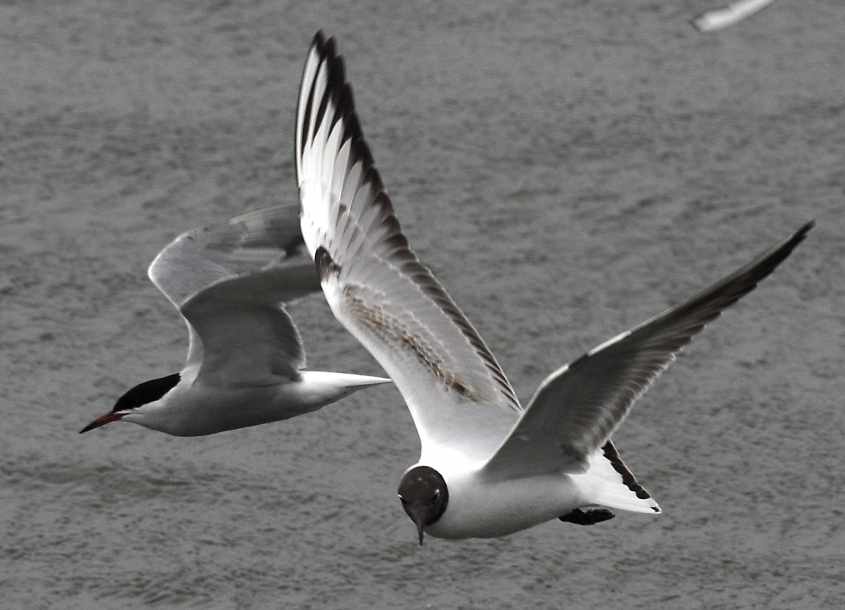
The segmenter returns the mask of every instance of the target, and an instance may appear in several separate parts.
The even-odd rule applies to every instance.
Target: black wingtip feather
[[[782,262],[788,258],[796,247],[806,239],[808,233],[815,226],[815,219],[806,223],[789,238],[781,244],[763,253],[751,263],[738,271],[730,278],[725,281],[726,285],[736,281],[736,291],[732,303],[755,288],[757,284],[773,272]]]
[[[321,280],[323,281],[332,274],[337,274],[340,270],[340,266],[335,263],[326,248],[322,246],[320,246],[315,253],[314,261],[317,273]]]
[[[315,34],[312,40],[312,47],[316,47],[319,51],[323,48],[325,40],[324,32],[320,29]]]
[[[812,219],[807,222],[796,232],[795,237],[801,240],[805,239],[809,231],[814,228],[816,223],[815,219]]]
[[[332,121],[343,120],[344,126],[342,144],[349,140],[349,166],[360,161],[363,171],[362,183],[369,182],[377,195],[371,204],[380,208],[377,222],[382,222],[391,227],[386,236],[390,241],[391,255],[395,261],[401,261],[401,269],[418,283],[424,292],[437,303],[456,324],[482,358],[496,381],[500,384],[502,393],[515,410],[520,410],[516,396],[489,350],[463,315],[452,302],[442,287],[410,250],[395,216],[391,200],[385,192],[383,183],[374,163],[374,158],[366,141],[356,112],[352,87],[346,81],[345,64],[337,53],[334,38],[324,39],[321,31],[315,35],[313,44],[320,62],[326,62],[327,76],[326,89],[321,100],[311,99],[314,95],[314,83],[310,84],[310,90],[304,117],[314,117],[314,123],[310,130],[314,134],[324,118],[328,99],[332,100],[336,110]],[[324,248],[319,248],[315,254],[315,265],[322,280],[341,269]],[[302,134],[303,151],[306,145],[306,134]]]
[[[392,203],[384,191],[384,186],[379,172],[375,166],[370,164],[365,173],[363,181],[365,183],[370,183],[374,191],[378,193],[377,198],[374,202],[374,204],[382,207],[387,213],[392,214],[393,212],[393,208]]]
[[[318,103],[314,124],[319,126],[322,122],[330,99],[336,107],[334,121],[343,119],[345,131],[343,140],[351,140],[352,156],[361,161],[367,169],[374,169],[374,158],[365,140],[355,108],[354,97],[351,85],[346,82],[346,70],[343,58],[337,52],[335,39],[331,37],[325,40],[322,31],[318,31],[312,44],[316,47],[320,61],[325,62],[327,71],[327,81],[325,93],[320,101],[313,100],[313,82],[306,109],[306,117],[314,113],[313,104]],[[380,178],[378,184],[380,190],[384,188]],[[305,145],[305,138],[303,138],[303,148]]]
[[[805,240],[809,232],[815,225],[814,218],[806,223],[780,246],[774,249],[770,255],[762,255],[761,259],[769,258],[769,260],[773,261],[772,270],[776,267],[791,254],[795,247]]]
[[[345,123],[344,140],[349,139],[361,139],[363,135],[359,124],[357,118],[354,113],[354,98],[351,85],[344,83],[335,100],[338,116],[348,117]]]
[[[319,127],[323,123],[329,102],[337,99],[337,91],[343,85],[344,69],[342,59],[328,54],[325,60],[324,59],[327,72],[326,81],[326,90],[319,104],[316,116],[315,125]],[[332,120],[335,122],[341,113],[336,113]]]
[[[812,220],[805,224],[789,238],[780,244],[764,252],[748,264],[740,268],[732,274],[694,296],[684,304],[666,312],[664,323],[670,324],[679,320],[687,320],[685,344],[708,323],[720,315],[722,311],[756,288],[759,283],[773,272],[793,251],[805,238],[816,222]]]
[[[610,463],[616,472],[621,476],[623,484],[640,499],[648,499],[652,497],[647,490],[641,486],[622,459],[614,444],[608,440],[602,448],[603,455]]]
[[[325,42],[321,50],[321,54],[327,59],[333,59],[336,55],[336,43],[334,37],[329,37]]]

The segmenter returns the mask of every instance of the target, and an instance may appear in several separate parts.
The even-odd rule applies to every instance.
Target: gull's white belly
[[[432,536],[443,538],[498,537],[528,528],[563,515],[584,503],[577,486],[571,478],[562,474],[546,475],[496,482],[487,482],[473,474],[445,479],[449,493],[449,500],[445,511],[438,521],[424,530]]]

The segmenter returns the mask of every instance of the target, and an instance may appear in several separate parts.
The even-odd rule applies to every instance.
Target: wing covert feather
[[[305,363],[304,347],[294,323],[281,304],[319,290],[319,279],[312,265],[286,262],[302,243],[298,205],[287,205],[247,212],[218,225],[197,228],[181,234],[162,250],[149,266],[148,275],[156,287],[176,306],[188,326],[190,340],[187,359],[187,365],[201,365],[200,377],[210,382],[232,385],[269,383],[278,378],[296,379]]]
[[[202,340],[203,358],[199,377],[207,382],[228,385],[253,385],[268,384],[280,378],[290,380],[299,379],[299,372],[306,364],[305,350],[299,333],[293,321],[281,303],[291,301],[320,289],[319,279],[311,263],[270,268],[247,275],[224,279],[201,291],[185,303],[180,310]]]
[[[148,275],[155,286],[178,308],[196,293],[220,280],[251,272],[277,264],[293,255],[302,241],[297,205],[276,206],[239,215],[221,224],[197,228],[181,234],[159,252],[148,268]]]

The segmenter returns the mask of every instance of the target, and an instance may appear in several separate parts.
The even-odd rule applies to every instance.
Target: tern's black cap
[[[135,386],[120,397],[113,407],[112,412],[134,409],[148,403],[158,400],[162,397],[180,381],[180,373],[175,373],[164,377],[151,380],[142,383]]]

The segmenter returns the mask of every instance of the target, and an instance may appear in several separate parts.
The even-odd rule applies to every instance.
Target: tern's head
[[[423,542],[424,528],[436,522],[443,514],[448,503],[448,489],[445,481],[438,471],[428,466],[417,466],[407,471],[401,479],[398,490],[398,496],[406,513],[417,526],[420,546]]]
[[[98,417],[88,425],[79,432],[83,433],[111,422],[118,421],[137,408],[160,399],[179,382],[180,378],[179,372],[165,377],[144,382],[134,387],[125,393],[118,399],[110,412]]]

